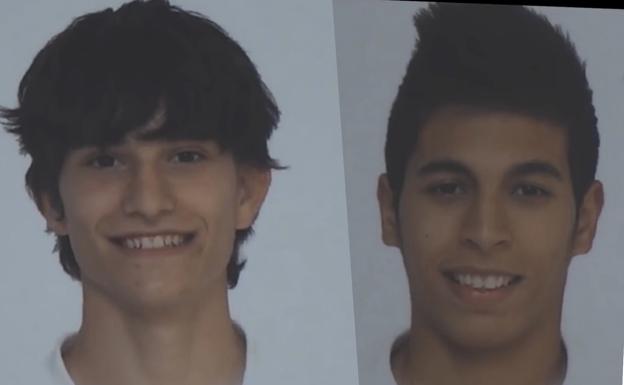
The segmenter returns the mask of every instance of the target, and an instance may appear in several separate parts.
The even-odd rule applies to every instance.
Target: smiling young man
[[[278,122],[279,110],[245,51],[218,26],[200,14],[185,11],[162,1],[132,1],[115,10],[110,9],[81,16],[39,51],[20,84],[18,108],[1,110],[9,131],[17,136],[23,151],[33,158],[25,178],[29,189],[50,230],[57,236],[57,248],[64,271],[82,283],[83,313],[81,328],[58,345],[51,368],[51,383],[62,385],[134,384],[242,384],[245,373],[247,348],[244,332],[230,319],[227,290],[235,286],[243,265],[238,257],[239,246],[248,236],[271,182],[271,169],[279,166],[268,154],[267,141]]]
[[[569,39],[543,17],[521,6],[434,4],[414,16],[419,38],[390,114],[385,152],[387,172],[379,178],[378,193],[384,242],[401,250],[409,284],[412,316],[410,330],[396,340],[391,353],[388,383],[435,385],[548,385],[564,383],[568,358],[561,330],[561,313],[567,270],[573,257],[590,251],[603,203],[602,184],[595,180],[599,139],[591,93],[582,63]]]

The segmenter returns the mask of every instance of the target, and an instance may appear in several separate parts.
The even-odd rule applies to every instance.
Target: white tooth
[[[472,286],[476,288],[483,288],[484,284],[484,283],[483,279],[479,276],[475,276],[472,280]]]
[[[176,235],[161,235],[153,237],[125,238],[122,242],[125,247],[135,249],[139,249],[143,248],[148,249],[176,246],[183,243],[183,237]]]
[[[144,248],[150,249],[154,247],[153,246],[152,239],[151,239],[147,237],[143,237],[142,239],[141,237],[141,246]]]
[[[157,236],[152,239],[152,244],[154,248],[162,248],[164,245],[164,240],[162,236]]]
[[[501,287],[506,286],[511,282],[513,278],[508,276],[495,276],[491,275],[485,276],[474,275],[464,274],[455,274],[454,277],[460,284],[472,287],[476,289],[486,289],[490,290],[497,289]]]
[[[489,289],[493,289],[497,286],[496,283],[496,278],[492,276],[487,276],[487,278],[485,278],[484,283],[485,288]]]

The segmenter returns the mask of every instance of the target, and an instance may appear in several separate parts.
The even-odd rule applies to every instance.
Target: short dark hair
[[[280,168],[278,162],[269,156],[267,142],[279,119],[279,110],[270,92],[262,81],[254,65],[245,52],[223,29],[203,15],[170,5],[167,0],[130,1],[116,10],[110,8],[78,17],[63,31],[51,39],[37,55],[21,81],[18,94],[19,105],[16,109],[1,108],[0,113],[8,132],[17,135],[22,152],[31,155],[32,162],[26,174],[27,189],[40,208],[43,193],[49,194],[59,212],[63,212],[58,186],[60,172],[64,159],[70,151],[85,146],[107,146],[120,143],[129,132],[148,122],[160,108],[165,113],[165,122],[151,138],[168,139],[212,139],[225,151],[230,152],[236,162],[263,169]],[[239,246],[253,233],[251,228],[236,231],[233,250],[227,269],[228,285],[233,288],[245,263],[239,260]],[[80,279],[80,271],[67,236],[57,236],[55,251],[59,251],[62,267],[73,278]]]
[[[397,208],[404,180],[406,166],[418,140],[418,132],[432,115],[442,108],[455,105],[487,111],[511,112],[546,120],[561,126],[567,131],[568,157],[575,201],[578,207],[595,177],[598,156],[599,138],[592,94],[585,73],[585,63],[581,60],[568,36],[537,12],[521,6],[503,5],[436,3],[417,13],[414,18],[418,40],[392,108],[389,119],[385,150],[386,170]]]

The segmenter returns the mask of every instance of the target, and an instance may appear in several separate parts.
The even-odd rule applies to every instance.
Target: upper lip
[[[521,277],[521,275],[516,273],[511,272],[507,270],[503,269],[484,268],[469,266],[459,266],[457,267],[447,268],[442,270],[443,273],[448,274],[460,274],[475,275],[488,276],[492,275],[497,276],[506,276]]]

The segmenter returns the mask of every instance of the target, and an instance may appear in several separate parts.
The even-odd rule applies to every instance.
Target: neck
[[[148,308],[119,306],[105,296],[94,290],[84,289],[83,320],[80,330],[66,345],[63,354],[68,371],[76,384],[119,384],[148,385],[171,384],[190,385],[211,383],[218,384],[242,384],[245,361],[245,338],[241,329],[236,326],[230,318],[227,299],[227,289],[224,284],[222,289],[208,293],[196,301],[162,307],[154,306]]]
[[[566,350],[558,327],[556,333],[537,333],[518,342],[504,346],[499,346],[488,349],[471,349],[449,346],[448,342],[414,329],[397,339],[394,346],[391,358],[392,370],[399,385],[496,385],[500,384],[513,385],[561,385],[566,374],[567,357]]]

